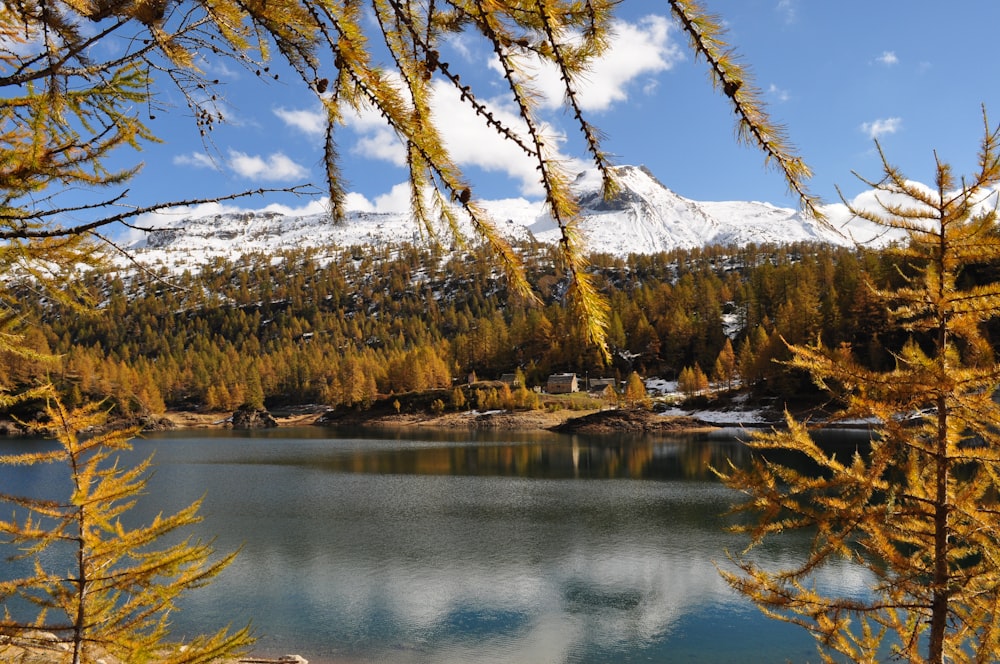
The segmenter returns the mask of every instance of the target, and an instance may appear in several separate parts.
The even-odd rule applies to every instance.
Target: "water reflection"
[[[745,541],[726,533],[724,516],[734,495],[714,479],[707,467],[745,458],[745,448],[728,434],[650,439],[569,438],[550,435],[505,440],[497,436],[431,439],[426,432],[393,435],[286,430],[254,436],[214,432],[209,435],[168,434],[137,443],[137,457],[156,449],[156,473],[134,518],[145,521],[205,496],[198,536],[215,539],[220,551],[244,547],[236,562],[213,584],[186,599],[184,610],[172,617],[175,633],[196,633],[210,626],[252,621],[261,636],[259,655],[299,652],[314,664],[338,661],[412,663],[486,662],[535,663],[631,661],[756,662],[816,660],[810,637],[790,627],[768,621],[727,588],[716,571],[727,549],[741,548]],[[866,579],[857,569],[844,565],[824,569],[821,582],[852,592],[862,592]],[[761,550],[771,563],[787,562],[801,550],[803,541],[788,537]]]
[[[330,457],[315,465],[332,471],[359,473],[426,475],[461,475],[548,478],[554,479],[567,478],[662,478],[678,476],[693,478],[704,477],[708,464],[723,457],[720,445],[696,445],[684,442],[598,444],[574,437],[568,444],[558,445],[544,444],[486,445],[423,448],[415,447],[392,450],[358,450]]]
[[[254,621],[267,625],[270,635],[309,643],[318,631],[331,649],[312,653],[317,657],[343,655],[393,662],[497,661],[526,662],[600,661],[594,653],[653,649],[681,617],[734,601],[713,567],[712,558],[720,555],[726,535],[705,522],[727,506],[719,487],[692,487],[693,493],[647,482],[603,483],[585,488],[564,482],[442,477],[327,476],[331,481],[324,487],[314,485],[310,495],[329,506],[308,520],[270,520],[257,513],[239,518],[228,508],[227,539],[252,527],[263,536],[248,544],[233,574],[216,591],[228,596],[254,589],[245,599],[293,597],[298,610],[260,606]],[[294,575],[278,571],[272,579],[260,579],[263,570],[294,570]]]
[[[643,479],[705,479],[713,477],[709,467],[724,467],[730,460],[740,463],[745,462],[746,448],[730,435],[707,436],[703,434],[679,435],[663,438],[559,436],[543,434],[525,439],[525,434],[499,442],[502,436],[494,433],[481,440],[443,439],[426,440],[398,435],[394,438],[352,436],[350,432],[338,432],[346,437],[329,439],[323,447],[308,446],[308,450],[293,445],[266,455],[247,458],[243,462],[282,465],[304,465],[333,472],[374,474],[523,477],[545,479],[601,479],[620,478]]]

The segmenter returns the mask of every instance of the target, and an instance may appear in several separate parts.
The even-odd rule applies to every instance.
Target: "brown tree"
[[[731,389],[733,381],[737,372],[737,361],[735,352],[733,348],[731,340],[727,337],[723,347],[720,351],[716,359],[713,371],[713,379],[718,383],[727,389]]]
[[[696,362],[694,366],[684,367],[678,377],[678,390],[687,396],[694,396],[708,389],[709,385],[708,378]]]

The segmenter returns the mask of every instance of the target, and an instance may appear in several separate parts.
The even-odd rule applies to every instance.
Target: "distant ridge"
[[[785,244],[803,241],[815,241],[847,246],[853,242],[849,236],[796,210],[759,202],[699,202],[682,197],[664,186],[643,166],[614,167],[621,189],[610,201],[602,198],[600,177],[596,170],[582,171],[572,184],[581,206],[580,227],[593,251],[622,256],[700,247],[710,245]],[[149,264],[160,263],[177,267],[193,267],[212,259],[255,253],[268,254],[295,248],[339,249],[359,245],[385,246],[426,240],[408,214],[349,211],[343,223],[334,223],[328,214],[286,215],[271,211],[242,211],[204,216],[180,216],[167,227],[141,236],[128,247],[139,261]],[[559,241],[560,231],[541,205],[521,198],[482,202],[503,234],[513,240]],[[853,221],[851,235],[861,241],[874,236],[872,231]]]

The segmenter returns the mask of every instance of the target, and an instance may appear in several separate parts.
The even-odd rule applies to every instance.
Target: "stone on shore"
[[[234,429],[248,429],[271,428],[277,427],[278,423],[270,413],[264,409],[257,409],[248,405],[244,405],[237,409],[234,413],[231,419],[231,427]]]

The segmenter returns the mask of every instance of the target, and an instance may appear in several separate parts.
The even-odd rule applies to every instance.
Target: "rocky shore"
[[[48,632],[34,631],[16,635],[0,634],[0,662],[15,664],[71,664],[71,649],[69,644],[59,641],[57,636]],[[309,664],[309,661],[300,655],[293,654],[271,658],[248,655],[233,659],[221,660],[217,664]],[[112,656],[99,652],[100,657],[94,661],[106,664],[128,664]]]
[[[366,408],[346,407],[331,408],[318,404],[300,404],[264,409],[244,407],[231,411],[174,410],[161,415],[149,415],[118,422],[117,425],[138,426],[143,431],[177,429],[222,428],[247,429],[300,426],[418,427],[473,430],[552,431],[575,433],[636,433],[703,430],[724,427],[766,427],[783,425],[785,408],[815,422],[829,415],[824,409],[824,403],[798,398],[795,407],[776,397],[756,397],[749,393],[734,393],[691,398],[681,404],[674,401],[654,401],[655,410],[609,407],[598,399],[572,398],[577,395],[548,395],[542,407],[531,410],[455,410],[441,407],[451,396],[450,391],[438,389],[380,398]],[[0,435],[32,435],[17,422],[0,420]]]
[[[561,433],[604,434],[609,433],[632,433],[639,434],[648,433],[689,431],[713,428],[692,417],[680,415],[660,415],[643,409],[615,409],[599,411],[578,417],[568,419],[551,429]]]
[[[338,426],[384,428],[412,427],[449,429],[525,431],[552,431],[562,433],[600,434],[615,433],[653,433],[657,432],[707,430],[718,427],[699,418],[682,414],[664,414],[636,408],[609,408],[597,410],[524,410],[465,411],[436,414],[423,412],[405,413],[350,409],[332,410],[317,406],[299,406],[294,409],[267,411],[237,417],[225,412],[167,412],[164,417],[171,429],[284,427],[307,426]]]
[[[403,414],[380,414],[367,411],[329,411],[317,417],[313,423],[320,426],[424,427],[434,428],[480,430],[527,431],[547,430],[562,433],[602,434],[619,432],[630,433],[643,433],[700,430],[712,428],[693,418],[677,415],[660,415],[646,409],[616,409],[582,410],[466,411],[436,415],[423,413]]]

